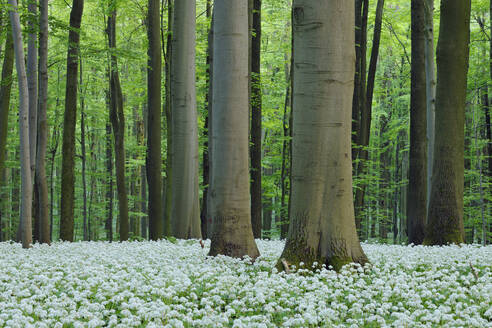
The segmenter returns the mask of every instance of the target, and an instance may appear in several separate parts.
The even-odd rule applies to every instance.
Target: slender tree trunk
[[[412,15],[411,30],[412,37],[411,70],[411,95],[410,118],[410,141],[408,207],[408,242],[417,245],[422,244],[425,234],[425,229],[427,210],[427,125],[426,68],[426,59],[425,55],[426,35],[425,26],[426,4],[425,0],[412,0],[411,5]]]
[[[160,124],[161,110],[161,50],[160,27],[159,19],[160,7],[159,0],[148,0],[148,37],[149,41],[148,60],[148,125],[147,152],[146,169],[149,192],[148,208],[149,214],[149,236],[151,240],[156,240],[162,238],[163,234],[163,211],[161,195],[162,189],[161,166],[161,128]]]
[[[170,236],[172,232],[171,212],[172,210],[172,171],[173,149],[172,117],[171,100],[172,88],[171,77],[172,55],[172,41],[174,21],[174,0],[168,0],[167,17],[168,15],[167,30],[167,35],[166,42],[164,42],[163,15],[164,17],[163,8],[161,10],[161,22],[162,50],[164,54],[165,78],[165,99],[164,110],[166,125],[166,158],[165,162],[166,168],[166,177],[163,183],[162,190],[163,208],[163,230],[165,236]]]
[[[12,31],[9,24],[7,29],[7,33],[5,45],[4,58],[2,69],[2,73],[0,85],[0,171],[2,171],[5,167],[8,124],[8,120],[10,105],[10,100],[12,81],[12,75],[14,59],[14,51],[12,35]]]
[[[113,179],[112,177],[113,173],[112,150],[111,126],[108,121],[106,124],[106,172],[107,176],[106,187],[106,220],[105,225],[106,235],[106,239],[111,242],[113,241]]]
[[[199,202],[199,180],[198,127],[196,106],[195,73],[195,64],[196,2],[192,0],[175,2],[172,38],[171,69],[171,76],[172,146],[172,173],[171,188],[172,206],[171,215],[173,235],[178,238],[201,238]]]
[[[248,134],[249,110],[248,87],[248,39],[250,39],[248,31],[248,2],[241,0],[216,0],[214,11],[214,59],[213,76],[220,76],[220,79],[214,79],[212,128],[213,132],[211,208],[214,226],[210,251],[211,257],[220,254],[241,258],[246,255],[253,259],[257,258],[259,254],[254,238],[251,223],[250,190],[248,155],[249,145]]]
[[[431,196],[428,215],[429,221],[424,242],[431,245],[441,245],[449,243],[464,243],[463,208],[464,160],[464,124],[470,32],[470,14],[471,0],[462,1],[444,0],[441,3],[441,19],[439,37],[437,48],[437,78],[436,101],[436,133]]]
[[[48,136],[47,117],[48,83],[48,68],[47,64],[48,56],[48,0],[40,0],[40,22],[39,45],[39,95],[38,110],[37,147],[36,170],[36,179],[37,211],[36,218],[39,223],[39,242],[50,244],[51,240],[49,212],[48,188],[46,174],[46,156]]]
[[[352,110],[352,116],[356,125],[357,145],[355,153],[356,164],[354,164],[357,176],[363,175],[366,169],[365,165],[368,158],[368,152],[363,148],[368,146],[370,140],[365,141],[363,137],[367,134],[363,129],[371,126],[367,119],[371,120],[371,116],[367,112],[366,98],[367,70],[366,68],[367,64],[367,25],[369,6],[369,0],[359,0],[363,3],[356,6],[362,6],[361,13],[362,13],[360,29],[359,52],[360,59],[356,57],[356,70]],[[360,233],[364,200],[365,185],[362,185],[356,190],[354,203],[356,226]],[[356,13],[358,14],[359,9],[356,9]]]
[[[13,42],[16,60],[16,65],[18,78],[19,98],[19,123],[20,145],[21,186],[21,206],[20,219],[22,248],[30,248],[32,243],[32,184],[30,163],[29,130],[29,101],[28,84],[24,59],[25,61],[22,39],[22,34],[17,4],[17,0],[8,0],[11,6],[10,13],[10,18],[13,36]]]
[[[281,257],[288,263],[299,267],[299,262],[304,262],[306,268],[312,268],[316,261],[320,267],[323,263],[338,270],[346,263],[355,262],[362,264],[368,262],[358,240],[354,217],[352,186],[351,143],[351,109],[353,95],[355,67],[354,1],[341,0],[322,0],[314,2],[307,0],[294,0],[293,6],[294,22],[293,26],[294,32],[293,142],[292,157],[292,196],[289,232],[284,250]]]
[[[252,108],[251,119],[251,147],[250,151],[251,157],[251,210],[253,233],[255,238],[261,238],[262,218],[262,169],[261,165],[262,159],[262,101],[261,78],[261,9],[262,0],[253,0],[253,17],[252,23],[253,33],[251,43],[251,104]]]
[[[37,19],[38,15],[37,10],[38,5],[37,0],[28,0],[28,10],[29,14],[28,25],[29,32],[28,34],[27,57],[27,71],[29,99],[29,134],[30,156],[31,183],[34,183],[36,162],[37,132],[37,128],[38,122],[37,118],[38,92],[38,48],[36,43],[37,37]],[[36,222],[40,219],[36,217]],[[39,234],[37,230],[35,234]]]
[[[113,130],[114,139],[116,176],[119,216],[119,227],[120,241],[124,241],[128,240],[129,234],[129,219],[128,202],[125,178],[125,147],[124,143],[125,129],[125,121],[123,107],[123,98],[119,76],[117,60],[115,53],[116,49],[116,9],[113,9],[108,20],[108,28],[107,30],[109,43],[109,47],[111,51],[110,66],[110,118]]]
[[[202,197],[200,217],[202,238],[207,240],[208,236],[207,225],[208,227],[208,201],[207,203],[209,186],[209,144],[208,140],[209,118],[211,110],[211,103],[208,91],[209,91],[211,82],[210,78],[211,52],[212,51],[211,36],[212,30],[210,25],[208,33],[208,41],[206,63],[206,76],[207,92],[205,96],[205,103],[206,109],[204,129],[204,137],[205,139],[203,152],[202,163],[203,197]],[[209,22],[211,19],[211,0],[207,0],[206,17]]]
[[[289,107],[291,110],[291,90],[292,70],[292,66],[291,64],[287,78],[286,76],[287,82],[286,94],[285,98],[283,118],[282,122],[283,128],[283,136],[284,138],[282,148],[281,184],[281,202],[280,215],[277,215],[278,220],[277,224],[280,226],[281,238],[282,239],[286,238],[288,230],[288,206],[286,199],[288,193],[287,188],[287,179],[290,175],[290,169],[289,171],[291,160],[291,141],[288,139],[291,135],[291,127],[292,127],[290,118],[292,115],[292,111],[288,111]]]
[[[435,134],[435,96],[436,90],[435,67],[434,38],[434,21],[433,17],[434,9],[434,0],[425,0],[424,7],[425,5],[425,34],[426,38],[425,43],[425,63],[426,77],[427,119],[427,209],[429,204],[433,157]]]
[[[82,173],[83,200],[83,241],[88,241],[89,240],[87,224],[87,194],[86,171],[86,164],[87,160],[86,151],[86,135],[85,128],[86,130],[85,115],[85,104],[84,97],[85,97],[83,89],[83,64],[81,56],[79,65],[80,71],[79,77],[80,99],[80,105],[81,119],[80,124],[81,132],[80,141],[81,151]]]
[[[213,165],[212,161],[213,141],[213,135],[212,124],[211,124],[213,116],[213,83],[214,47],[214,21],[215,21],[213,12],[212,10],[212,15],[208,37],[209,65],[209,81],[208,86],[209,86],[207,94],[208,98],[208,143],[207,148],[208,162],[208,185],[206,197],[204,201],[206,204],[206,212],[204,212],[206,216],[207,222],[206,229],[207,227],[207,238],[211,239],[213,231],[213,219],[211,209],[211,204],[212,200],[210,191],[212,190],[212,185],[213,181],[212,176],[213,171],[212,169]]]
[[[60,217],[60,239],[67,241],[73,241],[74,237],[74,186],[75,178],[74,174],[75,156],[75,133],[76,121],[77,99],[77,79],[80,35],[79,33],[83,11],[84,0],[73,0],[72,8],[70,16],[70,27],[68,41],[67,68],[67,77],[65,99],[65,109],[63,129],[62,160],[61,206]]]

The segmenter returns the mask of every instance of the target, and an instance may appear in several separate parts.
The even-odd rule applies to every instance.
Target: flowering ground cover
[[[208,242],[203,249],[198,241],[176,241],[108,243],[104,242],[55,243],[51,246],[35,245],[31,250],[23,250],[18,244],[0,243],[0,327],[277,327],[492,327],[492,246],[482,247],[477,246],[421,247],[364,244],[363,247],[372,264],[365,267],[346,266],[340,274],[324,269],[314,274],[301,270],[297,273],[279,273],[273,268],[283,248],[283,241],[257,241],[262,256],[254,264],[225,257],[208,258]]]

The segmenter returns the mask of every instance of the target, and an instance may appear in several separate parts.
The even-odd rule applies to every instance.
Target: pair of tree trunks
[[[470,20],[471,0],[462,1],[444,0],[441,3],[441,17],[437,55],[436,119],[434,156],[432,178],[431,192],[428,215],[428,225],[424,244],[439,245],[464,242],[463,209],[464,159],[464,122],[470,34]]]
[[[294,264],[297,268],[302,261],[307,268],[318,267],[324,264],[338,270],[346,263],[355,262],[363,265],[367,260],[359,242],[355,226],[352,187],[351,124],[351,110],[354,86],[355,64],[354,2],[342,0],[323,0],[319,1],[295,0],[293,4],[294,53],[293,96],[292,186],[290,217],[290,226],[285,248],[281,257],[289,264]]]
[[[367,23],[369,0],[356,1],[356,14],[362,17],[357,16],[356,25],[358,27],[356,31],[356,37],[358,42],[358,48],[356,54],[356,68],[354,92],[352,108],[353,128],[357,130],[356,137],[356,150],[351,152],[358,160],[356,170],[357,175],[361,176],[367,171],[366,162],[368,158],[368,152],[367,148],[369,145],[372,114],[372,101],[379,50],[384,4],[384,0],[378,0],[376,8],[376,13],[371,54],[369,68],[366,79],[366,62],[367,36]],[[355,192],[355,217],[357,229],[360,231],[363,212],[364,198],[366,185],[363,183]]]
[[[129,221],[128,202],[125,178],[125,148],[124,144],[125,130],[125,120],[123,108],[123,96],[119,76],[117,58],[115,53],[116,49],[116,16],[117,18],[116,4],[111,1],[111,13],[108,19],[108,24],[107,31],[109,44],[109,48],[111,52],[110,61],[110,119],[113,131],[114,137],[115,160],[117,192],[118,196],[119,222],[119,229],[120,241],[124,241],[128,240],[129,234]]]
[[[31,247],[32,241],[32,199],[33,193],[31,174],[31,166],[29,140],[29,97],[28,84],[26,72],[24,51],[23,47],[22,34],[17,4],[17,0],[8,0],[11,7],[10,12],[10,18],[13,37],[13,43],[16,61],[16,66],[18,79],[19,97],[19,123],[20,145],[21,179],[21,194],[20,227],[22,244],[23,248],[27,248]]]
[[[80,29],[84,4],[84,0],[74,0],[72,6],[70,17],[70,27],[68,41],[67,68],[64,121],[63,126],[62,159],[61,205],[60,212],[60,239],[66,241],[74,241],[74,185],[75,179],[74,175],[75,147],[75,134],[78,86],[77,76],[78,72]]]

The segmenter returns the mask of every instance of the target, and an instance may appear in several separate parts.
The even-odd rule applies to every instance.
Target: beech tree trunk
[[[315,262],[320,266],[324,264],[338,270],[345,264],[352,262],[364,264],[367,259],[360,245],[355,226],[352,186],[351,139],[351,110],[354,84],[355,64],[354,2],[343,0],[322,0],[314,2],[307,0],[294,0],[293,7],[294,20],[293,25],[294,33],[293,116],[292,185],[290,226],[285,247],[281,257],[289,264],[298,267],[300,262],[304,262],[306,268],[312,268]]]
[[[19,97],[19,123],[20,145],[21,188],[21,202],[20,219],[22,248],[30,248],[32,243],[32,185],[30,161],[29,132],[29,100],[28,83],[26,73],[24,52],[22,38],[22,34],[17,4],[17,0],[9,0],[10,7],[10,18],[13,37],[13,42],[16,60],[16,66],[18,79]]]
[[[201,238],[200,214],[199,205],[199,176],[198,127],[196,103],[195,76],[195,64],[196,0],[191,0],[175,1],[172,40],[171,78],[172,144],[172,172],[171,189],[172,205],[171,216],[173,235],[178,238]]]
[[[146,169],[149,192],[148,202],[149,224],[149,236],[151,240],[156,240],[162,238],[163,234],[163,209],[161,196],[162,188],[161,165],[162,161],[161,156],[161,96],[161,47],[159,13],[160,5],[159,0],[148,0],[148,37],[149,41],[148,60],[148,128]]]
[[[48,6],[48,0],[40,0],[40,17],[39,48],[39,91],[38,112],[37,145],[36,168],[36,186],[37,201],[36,218],[39,222],[39,243],[51,243],[49,210],[48,187],[46,173],[46,156],[48,137],[47,114],[48,86]]]
[[[109,47],[111,52],[110,61],[110,116],[114,137],[115,161],[119,216],[119,227],[120,241],[124,241],[128,240],[129,234],[129,219],[128,202],[125,178],[125,147],[124,143],[125,131],[125,120],[123,108],[123,96],[119,76],[117,60],[115,53],[116,49],[116,9],[114,9],[115,4],[112,2],[113,9],[108,20],[108,26],[107,30],[109,43]]]
[[[251,156],[251,210],[253,233],[255,238],[261,238],[262,220],[262,169],[261,165],[262,159],[262,97],[260,68],[261,68],[261,0],[253,0],[252,26],[253,32],[251,43],[251,105],[252,109],[251,116],[251,148],[250,152]]]
[[[464,164],[464,124],[470,33],[470,15],[471,1],[441,0],[441,17],[439,37],[437,48],[437,78],[436,101],[436,133],[431,196],[428,215],[429,219],[424,243],[431,245],[441,245],[449,243],[464,243],[463,206]]]
[[[66,241],[73,241],[74,235],[74,186],[75,178],[74,174],[75,156],[75,136],[78,80],[77,82],[79,50],[79,43],[80,37],[79,32],[83,12],[84,0],[73,0],[72,8],[70,16],[70,27],[68,41],[67,66],[67,74],[65,100],[65,108],[63,130],[62,157],[61,207],[60,212],[60,239]]]
[[[408,220],[408,242],[417,245],[422,244],[425,234],[425,229],[427,210],[427,128],[426,65],[426,34],[425,27],[426,5],[425,0],[412,0],[411,5],[411,36],[412,40],[411,61],[411,93],[410,116],[410,140],[408,198],[407,218]]]
[[[214,256],[220,254],[241,258],[246,255],[255,260],[260,255],[254,239],[251,222],[249,167],[249,135],[248,131],[249,113],[248,84],[248,40],[250,39],[248,31],[248,2],[241,0],[216,0],[214,11],[214,55],[213,76],[218,78],[213,78],[213,105],[214,113],[211,120],[213,133],[212,152],[212,161],[211,210],[214,224],[211,246],[209,255]]]

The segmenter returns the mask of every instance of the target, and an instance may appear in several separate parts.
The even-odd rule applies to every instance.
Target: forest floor
[[[203,249],[198,241],[164,241],[155,242],[135,242],[115,243],[99,242],[55,243],[51,246],[35,245],[32,249],[24,250],[18,244],[0,243],[0,327],[289,327],[492,327],[492,246],[482,247],[474,245],[439,247],[421,247],[367,244],[362,245],[372,264],[365,267],[347,266],[339,273],[324,269],[316,273],[279,273],[273,268],[285,244],[281,241],[257,241],[262,256],[254,264],[225,257],[207,258],[209,241]]]

